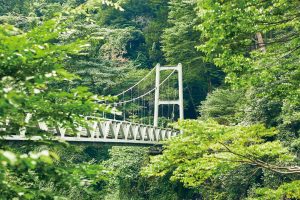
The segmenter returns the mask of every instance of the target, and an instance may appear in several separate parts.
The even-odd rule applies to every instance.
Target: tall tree
[[[185,100],[187,103],[185,107],[187,117],[197,117],[197,107],[200,101],[205,100],[206,94],[214,88],[222,83],[223,76],[220,70],[216,68],[213,64],[206,62],[203,58],[204,54],[198,51],[196,46],[200,43],[200,33],[194,28],[199,22],[195,9],[196,4],[195,1],[189,1],[171,0],[169,3],[169,10],[168,19],[169,27],[165,29],[162,38],[163,49],[166,59],[169,64],[175,64],[182,63],[184,71],[185,96]]]

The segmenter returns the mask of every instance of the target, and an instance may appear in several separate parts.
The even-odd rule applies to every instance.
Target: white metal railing
[[[88,125],[84,127],[80,126],[75,129],[60,127],[62,126],[57,125],[54,127],[48,127],[45,122],[40,122],[37,124],[37,128],[44,131],[51,133],[51,137],[48,137],[49,139],[79,142],[99,142],[122,143],[128,143],[151,144],[156,144],[163,140],[168,139],[179,134],[177,130],[162,128],[154,127],[149,125],[145,125],[131,122],[107,119],[98,119],[96,120],[88,120],[87,123]],[[44,138],[41,136],[33,136],[27,135],[27,129],[24,127],[19,130],[19,134],[3,136],[2,138],[6,140],[39,140]]]

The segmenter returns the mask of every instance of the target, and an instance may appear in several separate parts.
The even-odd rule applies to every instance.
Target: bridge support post
[[[177,67],[178,67],[178,79],[179,95],[179,116],[180,120],[183,120],[184,119],[184,115],[183,100],[183,80],[182,65],[180,62]]]
[[[161,105],[174,105],[174,104],[179,106],[179,119],[182,120],[184,119],[183,97],[183,81],[182,64],[180,63],[176,66],[160,66],[160,64],[157,64],[156,67],[156,73],[155,92],[154,112],[154,127],[158,127],[159,107]],[[159,87],[160,83],[160,71],[162,71],[163,70],[175,70],[177,71],[178,79],[178,92],[179,90],[178,100],[160,100],[159,95],[160,97],[160,91]]]
[[[157,127],[158,125],[158,119],[159,115],[158,117],[159,109],[159,96],[160,74],[160,64],[157,64],[156,66],[156,70],[155,87],[155,94],[154,111],[154,127]]]

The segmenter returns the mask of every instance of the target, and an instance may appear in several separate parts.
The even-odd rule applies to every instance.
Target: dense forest
[[[0,0],[0,199],[53,199],[57,200],[70,199],[140,200],[211,199],[258,199],[265,200],[300,199],[300,1],[295,0],[77,0]],[[31,125],[44,120],[49,125],[57,124],[73,130],[75,124],[84,125],[86,116],[102,113],[110,114],[114,111],[102,102],[115,100],[113,95],[122,92],[145,76],[158,63],[165,65],[183,64],[184,119],[172,124],[166,119],[161,119],[167,126],[182,130],[181,134],[163,142],[159,153],[153,154],[152,146],[117,145],[105,143],[71,143],[46,139],[35,141],[7,141],[3,137],[21,131],[25,126],[31,135],[48,134]],[[131,121],[138,120],[131,116]]]

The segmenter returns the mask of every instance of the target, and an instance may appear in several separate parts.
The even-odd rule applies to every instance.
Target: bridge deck
[[[74,142],[96,142],[119,143],[144,144],[157,144],[161,141],[168,139],[179,134],[176,130],[161,128],[124,121],[112,120],[104,120],[100,121],[94,121],[88,122],[88,126],[84,127],[79,127],[75,130],[63,128],[58,126],[49,128],[46,123],[42,122],[38,123],[37,127],[41,130],[46,131],[52,133],[54,137],[51,137],[51,139],[56,140],[60,140]],[[20,129],[20,133],[16,135],[4,136],[3,139],[12,141],[33,140],[40,140],[44,138],[41,136],[32,136],[26,135],[26,128]]]

